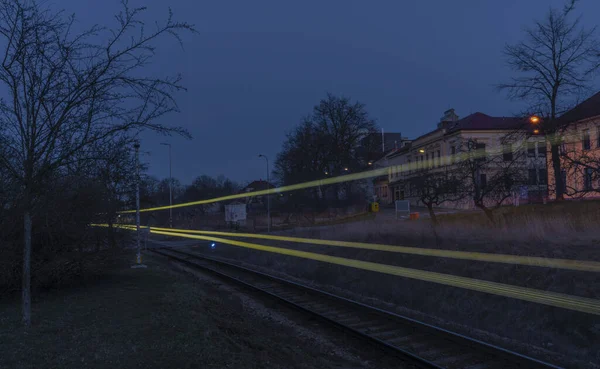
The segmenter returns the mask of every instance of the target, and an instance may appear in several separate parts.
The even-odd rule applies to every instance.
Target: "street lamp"
[[[136,266],[142,266],[141,253],[140,230],[140,170],[139,153],[140,145],[137,140],[134,144],[136,163],[135,174],[136,172],[136,221],[137,247],[137,251]]]
[[[529,122],[533,124],[537,124],[541,121],[540,117],[536,116],[537,115],[533,115],[529,117]]]
[[[169,222],[170,228],[173,228],[172,213],[172,170],[171,149],[171,144],[169,143],[160,143],[160,145],[168,146],[169,150],[169,206],[170,204],[169,213]]]
[[[268,193],[267,196],[267,232],[270,233],[271,224],[270,209],[270,197]],[[257,155],[263,158],[266,160],[267,172],[267,189],[270,189],[269,182],[270,184],[269,173],[269,162],[268,157],[262,154]]]

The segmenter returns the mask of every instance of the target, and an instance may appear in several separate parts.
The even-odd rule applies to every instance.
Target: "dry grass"
[[[450,287],[317,262],[227,246],[223,246],[214,251],[215,255],[233,259],[375,304],[469,334],[573,367],[597,367],[591,364],[600,362],[600,354],[591,344],[600,333],[600,325],[596,316]],[[364,221],[327,227],[305,228],[281,233],[301,237],[383,243],[388,244],[568,258],[600,260],[600,229],[600,215],[598,202],[524,206],[499,210],[500,225],[490,226],[481,213],[472,213],[441,216],[441,223],[435,236],[429,221]],[[256,242],[344,257],[433,271],[600,299],[600,279],[592,273],[493,263],[486,263],[353,249],[264,241]]]
[[[130,269],[131,254],[122,254],[103,265],[98,274],[70,287],[37,296],[33,306],[34,326],[26,333],[19,324],[19,301],[0,301],[0,368],[254,368],[356,368],[365,366],[361,359],[339,355],[313,338],[301,338],[295,329],[275,322],[267,317],[257,317],[250,308],[236,296],[180,273],[172,273],[161,257],[146,257],[147,269]]]

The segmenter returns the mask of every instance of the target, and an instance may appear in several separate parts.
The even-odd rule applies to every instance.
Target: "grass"
[[[549,360],[555,360],[569,367],[597,367],[591,363],[600,363],[600,354],[591,344],[600,332],[597,316],[543,306],[536,304],[414,280],[395,277],[307,260],[226,246],[213,250],[213,254],[269,270],[284,276],[317,285],[338,293],[437,324]],[[301,228],[280,233],[300,237],[341,240],[525,255],[592,260],[600,260],[600,207],[598,202],[590,201],[502,208],[498,211],[499,225],[490,226],[481,213],[450,214],[441,216],[436,238],[429,220],[381,222],[377,220],[354,222],[327,227]],[[463,276],[600,299],[600,281],[594,273],[581,272],[505,264],[487,263],[381,252],[260,240],[254,242],[376,262]]]
[[[357,363],[345,358],[338,357],[317,343],[301,340],[293,329],[267,320],[254,317],[246,308],[243,302],[206,284],[200,286],[198,281],[189,276],[172,272],[160,259],[146,258],[149,269],[133,269],[129,268],[130,256],[123,254],[106,260],[97,269],[99,273],[68,287],[38,295],[33,306],[34,326],[27,332],[18,324],[19,312],[18,301],[5,301],[0,304],[0,368],[196,368],[313,368],[360,367]]]

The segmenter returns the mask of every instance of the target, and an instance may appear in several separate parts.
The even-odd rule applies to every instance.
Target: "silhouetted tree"
[[[411,195],[417,198],[419,202],[426,206],[430,215],[433,225],[437,225],[438,221],[435,213],[434,208],[448,202],[455,202],[463,200],[468,194],[463,186],[463,181],[457,177],[457,173],[449,167],[445,168],[440,168],[435,171],[425,171],[415,176],[411,176],[406,183],[409,186]]]
[[[510,158],[506,156],[504,151],[489,147],[471,138],[461,143],[458,148],[459,160],[453,172],[461,185],[461,191],[468,194],[473,202],[474,206],[482,210],[491,223],[495,222],[494,211],[504,205],[506,200],[512,197],[517,189],[522,185],[527,183],[527,169],[526,152],[521,145],[511,145]]]
[[[347,98],[329,94],[314,107],[312,115],[306,117],[300,125],[288,135],[278,156],[275,163],[275,176],[284,185],[292,184],[352,173],[364,169],[367,165],[364,150],[360,150],[364,139],[377,128],[374,120],[369,117],[364,104],[357,102],[352,102]],[[349,198],[353,188],[349,182],[330,186],[315,187],[302,192],[303,196],[294,196],[295,201],[307,200],[311,198],[318,203],[323,203],[324,194],[331,189],[336,200],[340,201],[340,193],[344,192]]]
[[[156,119],[177,109],[172,93],[183,89],[179,78],[148,76],[143,74],[144,68],[151,60],[155,50],[154,42],[163,36],[174,36],[179,43],[181,31],[195,31],[190,24],[174,21],[170,12],[165,22],[145,27],[141,16],[145,8],[130,8],[124,0],[121,12],[116,16],[117,26],[112,28],[95,26],[80,33],[75,33],[75,18],[47,8],[34,0],[0,0],[0,43],[3,47],[0,81],[7,89],[8,97],[0,102],[0,144],[6,152],[0,158],[0,165],[19,186],[24,231],[22,293],[23,305],[23,322],[28,327],[31,322],[31,291],[32,215],[36,211],[40,195],[46,191],[47,179],[56,175],[74,160],[94,160],[94,153],[87,150],[93,146],[110,140],[124,132],[134,135],[142,129],[150,129],[158,132],[188,134],[181,129],[155,123]]]
[[[561,165],[559,149],[561,142],[560,135],[564,127],[559,118],[580,95],[588,90],[592,74],[600,65],[600,44],[596,36],[596,28],[587,29],[581,26],[578,18],[571,19],[577,0],[570,0],[562,10],[551,8],[542,21],[537,21],[525,31],[526,40],[513,45],[507,45],[504,50],[508,65],[519,74],[508,82],[497,86],[502,90],[507,91],[510,98],[528,102],[530,112],[541,116],[540,132],[547,135],[550,141],[552,162],[556,195],[557,200],[563,200],[564,186],[561,177]]]

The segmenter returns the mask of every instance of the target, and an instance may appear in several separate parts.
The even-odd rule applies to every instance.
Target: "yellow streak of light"
[[[155,234],[201,240],[212,241],[250,249],[307,259],[364,270],[429,282],[522,300],[591,314],[600,315],[600,300],[593,299],[570,295],[515,286],[475,279],[389,265],[301,251],[262,245],[240,241],[207,236],[151,230],[151,233]]]
[[[353,248],[409,254],[426,256],[499,263],[524,265],[540,267],[563,269],[593,272],[600,272],[600,262],[568,259],[559,259],[539,257],[502,254],[497,254],[421,248],[414,247],[367,243],[331,240],[302,238],[261,234],[243,233],[235,233],[211,231],[207,231],[150,227],[151,231],[155,230],[182,233],[231,237],[260,239],[329,246]],[[124,226],[129,228],[136,226]]]
[[[447,165],[453,165],[465,160],[481,158],[481,157],[498,155],[503,153],[503,148],[500,147],[495,150],[475,150],[468,152],[463,152],[438,158],[434,158],[422,161],[415,161],[401,165],[391,166],[350,174],[334,177],[316,180],[264,190],[249,192],[190,202],[171,205],[140,209],[140,212],[146,212],[163,210],[187,207],[243,198],[255,196],[261,196],[292,191],[314,187],[359,180],[386,175],[391,167],[398,167],[398,173],[410,172],[422,168],[434,168],[436,162],[439,160]],[[580,137],[577,133],[571,135],[549,135],[543,136],[547,142],[565,142],[563,138],[571,136],[576,139],[565,143],[579,142]],[[117,212],[120,214],[127,214],[136,213],[135,209]]]

